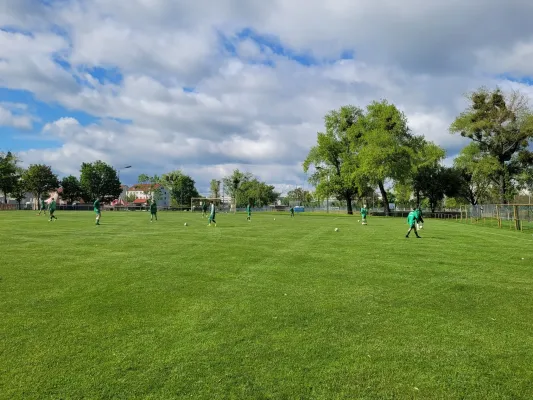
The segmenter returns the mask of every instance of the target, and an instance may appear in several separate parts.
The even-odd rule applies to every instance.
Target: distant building
[[[151,184],[137,184],[131,187],[126,191],[126,196],[135,196],[134,204],[145,204],[147,200],[151,198],[153,194],[150,191]],[[161,185],[158,184],[154,187],[160,189],[161,194],[159,199],[157,202],[158,207],[169,207],[171,200],[170,192],[165,188]]]
[[[59,188],[55,191],[51,191],[48,196],[48,197],[45,201],[48,205],[54,198],[56,201],[57,205],[68,205],[68,202],[64,199],[61,196],[63,189],[64,188]],[[85,204],[85,202],[81,199],[76,199],[72,204],[72,205]]]
[[[35,199],[34,201],[34,195],[31,193],[27,192],[21,202],[22,207],[33,207],[35,203],[36,205],[37,203]],[[8,194],[7,197],[7,204],[16,205],[18,205],[18,202]],[[0,191],[0,201],[3,205],[4,203],[4,193]]]
[[[123,201],[127,201],[126,200],[128,194],[129,186],[125,185],[121,185],[122,192],[121,193],[119,196],[119,199]]]

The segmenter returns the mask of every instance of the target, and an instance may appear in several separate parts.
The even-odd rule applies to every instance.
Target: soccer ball
[[[335,228],[335,232],[338,232],[340,230],[337,228]]]
[[[188,224],[186,223],[184,223],[184,226],[188,226]]]
[[[274,222],[276,219],[277,218],[274,218]]]

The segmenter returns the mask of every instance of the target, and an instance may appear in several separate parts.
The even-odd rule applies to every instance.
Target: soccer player
[[[154,218],[155,217],[156,222],[157,220],[157,204],[155,200],[152,200],[150,204],[151,220],[152,223]]]
[[[208,221],[208,226],[211,226],[211,222],[213,222],[215,225],[216,228],[216,222],[215,218],[216,214],[215,206],[213,201],[211,201],[210,212],[209,218]]]
[[[56,203],[55,199],[52,199],[52,200],[49,207],[49,213],[50,217],[49,222],[51,222],[55,219],[57,219],[57,217],[55,217],[54,213],[56,209]]]
[[[96,213],[96,225],[100,225],[101,211],[100,200],[98,199],[96,199],[93,204],[95,215]]]
[[[367,225],[367,221],[366,218],[368,214],[368,209],[367,211],[366,205],[363,205],[363,206],[360,211],[362,220],[362,225]]]
[[[406,238],[409,238],[409,235],[413,229],[417,238],[420,238],[417,231],[417,216],[416,209],[413,209],[408,215],[407,220],[408,224],[410,227],[407,233]]]
[[[251,220],[251,207],[250,202],[247,206],[247,221],[250,222]]]
[[[44,199],[43,197],[40,201],[40,207],[38,215],[40,216],[42,211],[46,216],[46,204]]]
[[[291,218],[295,216],[294,213],[294,207],[291,207],[290,210],[290,214]]]
[[[207,202],[204,201],[202,205],[202,217],[207,217],[207,211],[208,209]]]
[[[424,227],[423,226],[424,221],[422,215],[422,211],[419,205],[416,210],[416,215],[417,229],[420,230]]]

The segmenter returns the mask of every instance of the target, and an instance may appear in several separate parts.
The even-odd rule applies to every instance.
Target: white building
[[[21,202],[21,206],[34,208],[37,204],[37,202],[34,198],[34,194],[27,192]],[[13,198],[9,195],[7,195],[7,204],[14,205],[18,205],[18,202]],[[3,192],[0,191],[0,203],[4,204],[4,196]]]
[[[151,198],[153,194],[150,190],[151,184],[136,184],[128,189],[126,193],[128,197],[129,196],[134,195],[136,200],[135,199],[135,203],[139,203],[139,200],[147,200]],[[158,184],[154,187],[160,189],[160,197],[157,201],[158,207],[170,207],[171,199],[170,192],[165,188]]]

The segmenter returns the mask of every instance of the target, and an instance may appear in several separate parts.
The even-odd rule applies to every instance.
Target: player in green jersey
[[[211,201],[210,209],[210,213],[208,221],[208,226],[211,226],[212,221],[215,225],[216,228],[216,219],[215,221],[216,213],[215,206],[213,201]]]
[[[422,212],[420,207],[419,205],[415,211],[416,215],[417,229],[420,230],[424,227],[423,226],[424,221],[422,216]]]
[[[208,207],[207,202],[204,201],[202,205],[202,217],[207,217],[207,215]]]
[[[367,225],[367,219],[368,211],[365,204],[363,206],[360,211],[361,215],[362,223],[362,225]]]
[[[248,204],[246,209],[247,211],[247,221],[250,222],[251,220],[251,206],[252,205]]]
[[[413,229],[417,238],[421,238],[418,234],[417,227],[417,214],[415,209],[408,214],[407,221],[410,228],[409,229],[407,233],[406,238],[410,238],[408,237]]]
[[[96,225],[100,225],[101,211],[100,199],[96,199],[93,204],[95,215],[96,213]]]
[[[49,220],[50,222],[58,218],[54,215],[56,208],[56,202],[53,198],[49,206],[49,214],[50,218]]]
[[[152,200],[151,205],[150,203],[151,222],[153,222],[154,216],[156,221],[157,221],[157,204],[155,200]]]
[[[47,211],[46,203],[44,199],[44,198],[40,200],[40,204],[39,211],[38,215],[40,216],[42,211],[46,216],[46,209]]]
[[[290,214],[291,218],[294,217],[294,207],[291,207],[290,210]]]

